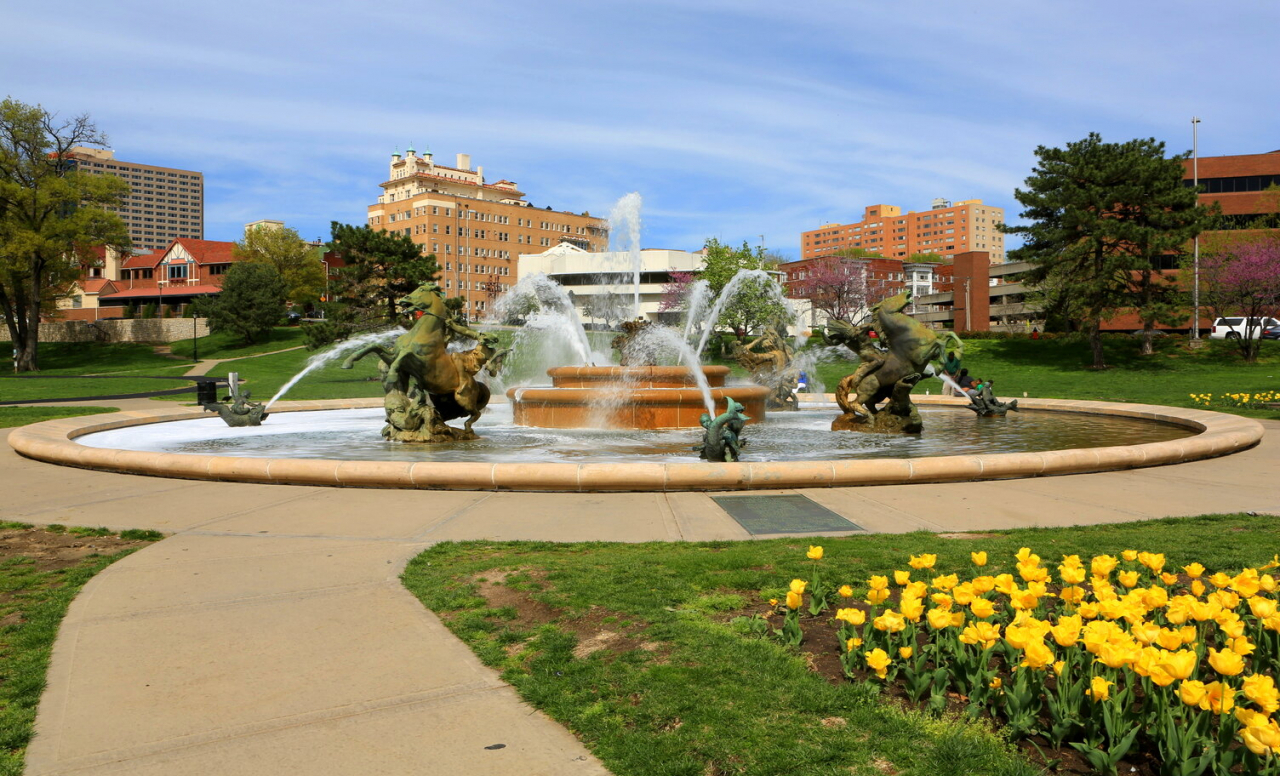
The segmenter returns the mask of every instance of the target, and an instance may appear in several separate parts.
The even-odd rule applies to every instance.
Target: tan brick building
[[[468,315],[481,317],[493,300],[516,281],[519,254],[538,252],[565,242],[594,253],[608,249],[608,221],[589,215],[534,207],[511,180],[486,181],[482,167],[472,168],[469,154],[458,154],[454,168],[436,164],[429,152],[419,156],[412,148],[391,156],[388,179],[380,185],[384,192],[367,211],[369,227],[404,233],[422,246],[423,254],[435,254],[441,269],[441,282],[447,296],[463,296],[467,301]]]
[[[801,259],[831,255],[838,250],[858,248],[889,258],[904,259],[914,254],[927,253],[950,259],[961,253],[985,251],[993,264],[1006,261],[1004,237],[996,227],[1004,221],[1004,210],[975,199],[953,203],[943,200],[935,200],[930,210],[903,214],[900,207],[882,204],[866,207],[862,221],[848,224],[829,224],[814,230],[803,232]]]
[[[199,172],[122,161],[114,158],[114,151],[85,147],[74,147],[70,155],[81,171],[96,174],[116,175],[130,184],[130,192],[116,211],[124,220],[135,249],[152,250],[165,249],[175,239],[203,240],[203,175]]]

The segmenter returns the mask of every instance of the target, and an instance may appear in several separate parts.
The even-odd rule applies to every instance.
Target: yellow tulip
[[[839,596],[845,598],[849,598],[853,596],[853,590],[851,586],[847,585],[842,585],[838,590]]]
[[[893,571],[895,583],[900,586],[906,586],[910,581],[910,574],[911,572],[903,570],[897,570]]]
[[[820,560],[823,556],[823,546],[810,546],[806,555],[809,559],[816,560]]]
[[[855,608],[842,608],[837,610],[835,619],[842,621],[855,626],[865,624],[866,614],[863,610]]]
[[[1269,593],[1275,592],[1277,588],[1277,583],[1275,578],[1269,574],[1265,574],[1260,577],[1259,583],[1262,590]]]
[[[1121,571],[1118,575],[1118,579],[1123,586],[1127,588],[1134,588],[1139,579],[1139,573],[1136,571]]]
[[[1159,625],[1153,622],[1143,621],[1131,625],[1130,632],[1136,640],[1144,645],[1149,645],[1157,639],[1162,629]]]
[[[1077,585],[1085,581],[1086,573],[1083,567],[1079,567],[1059,566],[1059,573],[1061,581],[1066,584]]]
[[[1054,664],[1054,653],[1041,639],[1030,643],[1024,651],[1023,660],[1020,665],[1032,669],[1042,669]]]
[[[1110,692],[1109,688],[1113,683],[1100,676],[1092,677],[1090,689],[1086,690],[1086,694],[1090,696],[1093,701],[1098,702],[1107,700],[1110,696]]]
[[[1203,595],[1206,589],[1204,583],[1197,579],[1192,582],[1190,588],[1193,594],[1198,597]]]
[[[1210,648],[1208,661],[1211,667],[1219,674],[1225,676],[1234,676],[1240,674],[1244,669],[1244,661],[1242,657],[1229,649],[1219,650]]]
[[[936,577],[932,580],[931,585],[935,589],[943,591],[948,591],[954,588],[958,583],[958,576],[954,574]]]
[[[887,589],[878,589],[874,588],[869,590],[865,601],[869,604],[874,606],[882,603],[889,597],[890,593]]]
[[[1177,575],[1167,572],[1163,572],[1161,575],[1162,582],[1166,585],[1173,585],[1177,583],[1178,579]]]
[[[887,576],[881,575],[874,575],[869,578],[868,583],[869,589],[887,589],[889,584]]]
[[[1222,714],[1230,711],[1234,706],[1235,690],[1231,686],[1218,681],[1205,685],[1205,696],[1199,706],[1204,710],[1212,711],[1216,714]]]
[[[1252,597],[1248,599],[1248,604],[1253,615],[1259,619],[1265,619],[1277,613],[1277,602],[1273,599],[1262,597]]]
[[[965,628],[959,637],[960,642],[971,645],[981,645],[983,649],[993,648],[1000,636],[1000,626],[996,624],[977,622]]]
[[[989,687],[993,689],[1000,689],[1002,686],[1002,681],[1000,677],[996,675],[989,683]]]
[[[899,613],[891,609],[887,609],[873,620],[873,625],[877,630],[895,633],[902,631],[906,625],[906,619]]]
[[[1059,646],[1066,647],[1074,646],[1078,642],[1080,631],[1082,627],[1082,617],[1077,616],[1066,616],[1059,618],[1058,623],[1050,631],[1055,641]]]
[[[870,668],[875,671],[879,678],[884,679],[888,668],[892,662],[887,653],[882,648],[876,648],[871,651],[864,653]]]
[[[952,619],[951,612],[940,608],[933,608],[928,611],[926,615],[926,619],[929,625],[936,630],[944,629],[951,626]]]
[[[994,606],[990,600],[976,597],[970,605],[970,609],[974,616],[980,618],[984,618],[991,617],[995,612]]]
[[[1188,680],[1197,666],[1197,654],[1192,650],[1180,650],[1176,652],[1165,652],[1159,664],[1171,675],[1178,680]]]
[[[1018,567],[1019,573],[1023,580],[1027,582],[1043,582],[1048,580],[1048,571],[1042,567],[1019,564]]]
[[[1241,635],[1232,639],[1229,644],[1232,652],[1242,657],[1252,654],[1255,650],[1254,644],[1245,636]]]
[[[1025,627],[1011,624],[1005,628],[1005,640],[1013,647],[1020,650],[1024,649],[1036,638],[1033,632],[1029,629]]]
[[[1250,598],[1258,593],[1261,588],[1260,575],[1256,569],[1249,568],[1244,570],[1232,580],[1231,587],[1236,593],[1245,598]]]
[[[1280,693],[1273,678],[1268,675],[1256,674],[1244,677],[1242,689],[1246,697],[1261,708],[1268,714],[1272,714],[1280,709]]]
[[[1167,650],[1175,650],[1183,644],[1181,635],[1177,630],[1161,628],[1154,641],[1161,647]]]
[[[973,578],[971,583],[975,592],[979,594],[984,594],[991,591],[995,588],[996,581],[995,577],[984,575]]]
[[[1004,574],[996,575],[994,589],[999,592],[1005,595],[1010,595],[1017,591],[1018,587],[1011,574]]]
[[[1019,564],[1032,565],[1037,565],[1040,561],[1040,557],[1032,553],[1030,549],[1031,548],[1023,547],[1015,554],[1015,556]]]
[[[1155,573],[1161,573],[1166,561],[1164,554],[1151,553],[1143,552],[1138,555],[1139,562],[1150,569]]]
[[[938,609],[950,610],[953,604],[953,599],[948,595],[944,593],[938,593],[930,596],[930,599]]]
[[[1245,746],[1253,753],[1261,757],[1268,757],[1280,748],[1280,728],[1273,720],[1264,725],[1252,725],[1243,727],[1240,732],[1241,739]]]
[[[910,596],[903,596],[900,602],[899,608],[903,616],[907,619],[913,622],[919,622],[924,612],[924,606],[922,600],[916,597]]]
[[[899,650],[900,657],[905,660],[910,659],[913,653],[913,647],[900,647]]]
[[[910,556],[908,564],[914,569],[920,570],[930,568],[935,565],[937,558],[936,554],[923,553],[918,556]]]
[[[1138,552],[1135,550],[1125,550],[1122,552],[1122,556],[1125,561],[1132,561],[1136,560],[1138,556]]]
[[[1207,687],[1203,682],[1194,680],[1182,681],[1179,687],[1179,692],[1180,698],[1185,705],[1193,707],[1201,706],[1204,703],[1207,696]]]
[[[1093,558],[1091,562],[1091,571],[1093,576],[1104,578],[1108,577],[1115,568],[1118,562],[1115,557],[1106,555],[1101,555]]]
[[[1229,586],[1232,582],[1233,578],[1228,576],[1220,571],[1213,574],[1208,581],[1218,588],[1224,588]]]
[[[1074,606],[1078,604],[1084,599],[1085,591],[1081,587],[1074,585],[1061,589],[1059,596],[1066,604]]]
[[[955,612],[951,614],[951,626],[954,627],[959,628],[963,626],[966,618],[963,612]]]
[[[846,645],[846,651],[852,652],[856,648],[863,644],[863,639],[856,637],[847,640]]]
[[[1057,676],[1061,676],[1066,665],[1065,661],[1056,661],[1052,666],[1054,671]]]
[[[1139,650],[1131,645],[1106,643],[1101,645],[1098,654],[1098,661],[1111,668],[1116,669],[1121,668],[1134,662],[1140,654]]]
[[[971,560],[975,566],[982,567],[988,564],[988,555],[984,550],[979,552],[971,552]]]
[[[804,593],[807,585],[806,581],[799,579],[793,579],[790,584],[790,591],[797,594],[801,594]]]
[[[803,600],[803,596],[799,593],[790,590],[786,595],[786,606],[793,610],[799,609],[801,607]]]

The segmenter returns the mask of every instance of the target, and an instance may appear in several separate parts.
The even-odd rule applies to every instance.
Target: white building
[[[564,287],[571,294],[583,322],[614,323],[634,317],[635,271],[632,254],[616,252],[590,252],[565,242],[542,253],[518,255],[518,277],[522,278],[532,274],[543,273]],[[646,249],[640,251],[639,313],[648,320],[679,319],[680,312],[660,313],[663,287],[670,282],[672,272],[694,272],[702,267],[702,254],[678,250]],[[612,307],[613,315],[603,314]]]

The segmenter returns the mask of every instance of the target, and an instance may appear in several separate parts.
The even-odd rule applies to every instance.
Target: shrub
[[[157,307],[156,303],[147,303],[142,309],[140,317],[143,319],[155,319]]]

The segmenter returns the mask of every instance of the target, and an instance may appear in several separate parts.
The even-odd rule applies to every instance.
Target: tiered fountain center
[[[709,412],[704,395],[692,370],[683,366],[574,366],[548,369],[552,387],[512,388],[507,393],[513,408],[513,419],[516,425],[547,428],[587,428],[596,427],[632,429],[698,428],[702,414]],[[756,385],[724,386],[730,370],[723,366],[701,366],[700,370],[705,379],[716,414],[725,412],[728,397],[745,406],[745,413],[755,422],[765,419],[768,388]]]

